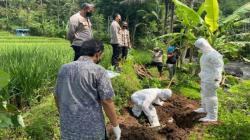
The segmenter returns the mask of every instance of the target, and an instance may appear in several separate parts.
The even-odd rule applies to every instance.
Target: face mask
[[[92,12],[86,12],[86,17],[91,17],[92,16]]]

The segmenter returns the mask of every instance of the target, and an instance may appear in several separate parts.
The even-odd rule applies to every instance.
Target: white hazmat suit
[[[215,50],[211,46],[206,39],[202,38],[200,38],[195,42],[195,46],[201,50],[202,54],[202,55],[200,59],[200,63],[201,73],[200,71],[199,76],[201,79],[201,108],[200,108],[194,111],[197,112],[205,112],[207,113],[206,117],[200,119],[200,121],[204,122],[208,122],[217,121],[218,111],[218,100],[216,90],[219,86],[220,83],[222,79],[222,73],[224,65],[223,59],[222,55]]]
[[[148,119],[150,123],[151,127],[155,127],[160,126],[160,125],[157,113],[155,108],[152,104],[154,103],[162,106],[164,102],[163,101],[172,96],[172,91],[169,89],[165,89],[151,88],[149,89],[145,89],[135,92],[131,97],[132,101],[134,104],[133,108],[132,109],[133,114],[138,117],[141,115],[142,111],[143,111],[148,118]]]

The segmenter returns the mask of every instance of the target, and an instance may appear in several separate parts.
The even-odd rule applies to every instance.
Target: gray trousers
[[[175,74],[176,70],[176,64],[167,64],[168,69],[169,73],[169,78],[172,79]]]

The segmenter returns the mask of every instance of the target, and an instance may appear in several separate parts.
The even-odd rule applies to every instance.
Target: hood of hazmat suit
[[[172,91],[169,89],[162,89],[162,90],[159,95],[159,98],[164,101],[171,97],[172,95]]]

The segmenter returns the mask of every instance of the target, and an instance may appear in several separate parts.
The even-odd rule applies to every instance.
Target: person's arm
[[[77,26],[76,21],[74,21],[70,20],[69,22],[68,29],[67,38],[70,42],[71,43],[72,43],[75,37],[76,31]]]
[[[104,70],[100,73],[100,77],[97,79],[97,83],[98,89],[97,87],[98,92],[101,102],[102,105],[105,112],[105,113],[109,119],[113,127],[113,131],[116,137],[116,140],[119,140],[121,136],[121,130],[117,121],[117,116],[115,110],[115,106],[112,100],[113,95],[114,97],[114,92],[112,87],[110,79],[109,79],[105,70]]]
[[[157,99],[153,101],[153,103],[158,105],[163,106],[164,102],[160,100],[159,96]]]
[[[213,79],[217,82],[220,82],[222,79],[223,66],[224,66],[223,58],[220,56],[211,56],[210,61],[210,62],[214,68],[214,75],[215,73],[214,78],[216,79]]]
[[[102,106],[112,125],[115,127],[118,125],[117,120],[117,118],[115,110],[115,106],[112,100],[112,98],[114,95],[114,93],[111,82],[107,75],[106,71],[102,71],[100,74],[100,78],[99,76],[97,85],[98,87],[98,92]]]
[[[109,119],[113,127],[117,127],[118,125],[117,116],[115,110],[115,106],[112,100],[113,99],[105,99],[107,100],[102,100],[101,102],[105,113]]]

